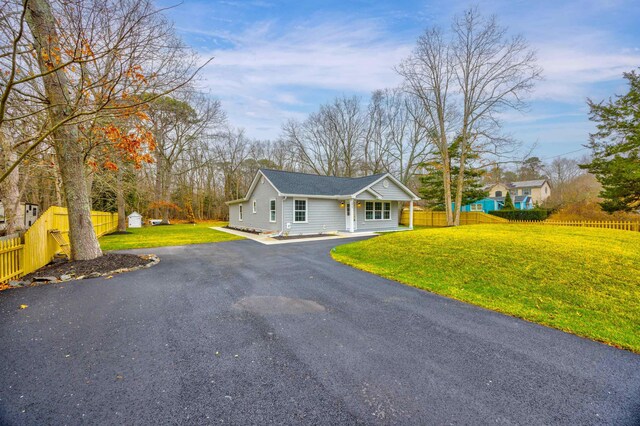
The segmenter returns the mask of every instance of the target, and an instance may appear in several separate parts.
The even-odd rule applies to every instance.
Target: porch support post
[[[354,200],[353,198],[349,200],[350,209],[350,213],[349,220],[350,218],[349,228],[349,232],[353,233],[354,231]]]
[[[410,201],[409,212],[409,229],[413,229],[413,221],[414,209],[413,211],[414,205],[414,201],[412,200]]]

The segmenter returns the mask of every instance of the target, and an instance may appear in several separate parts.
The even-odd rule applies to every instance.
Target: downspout
[[[284,196],[282,200],[281,207],[281,217],[282,215],[281,224],[281,230],[280,235],[282,236],[284,233],[284,229],[285,223],[284,225],[285,213],[284,205],[286,198],[287,200],[287,196]]]

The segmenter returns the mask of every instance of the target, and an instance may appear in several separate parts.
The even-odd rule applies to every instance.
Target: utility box
[[[128,217],[128,227],[131,228],[141,228],[142,226],[142,215],[136,212],[132,212]]]

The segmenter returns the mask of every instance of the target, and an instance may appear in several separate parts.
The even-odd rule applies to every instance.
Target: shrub
[[[631,213],[619,212],[612,214],[603,211],[597,200],[588,200],[580,202],[568,203],[558,207],[550,212],[548,220],[571,221],[581,220],[596,221],[640,221],[640,215],[637,213]]]
[[[506,210],[506,209],[494,211],[489,212],[489,214],[504,218],[510,220],[542,221],[546,219],[548,215],[548,210],[539,208],[529,210]]]

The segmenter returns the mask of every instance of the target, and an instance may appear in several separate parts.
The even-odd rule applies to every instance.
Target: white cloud
[[[399,80],[392,67],[408,54],[410,47],[378,39],[379,35],[371,26],[362,28],[363,23],[353,23],[349,25],[322,25],[308,28],[296,27],[277,37],[272,36],[271,25],[263,27],[244,35],[236,41],[234,50],[220,49],[209,52],[216,58],[209,70],[214,76],[223,77],[218,83],[211,81],[214,87],[224,91],[230,81],[234,89],[247,83],[253,88],[262,89],[293,85],[324,89],[358,91],[369,91],[395,83]]]
[[[274,22],[263,22],[240,34],[207,33],[212,36],[224,38],[234,46],[229,49],[214,48],[200,53],[204,56],[215,56],[214,60],[202,71],[206,86],[212,93],[220,98],[233,123],[247,127],[252,137],[275,137],[279,132],[281,122],[290,117],[301,117],[301,111],[312,111],[318,107],[317,93],[323,93],[330,97],[340,93],[350,94],[354,93],[367,94],[373,90],[398,85],[400,80],[393,67],[409,54],[413,44],[394,40],[372,20],[343,22],[308,22],[282,29]],[[312,103],[305,103],[305,99],[313,98]],[[253,132],[256,127],[261,127],[263,131]],[[194,30],[198,35],[207,31]]]
[[[191,26],[181,25],[181,30],[208,41],[209,45],[197,44],[203,57],[215,56],[215,60],[203,70],[206,88],[221,99],[233,125],[247,128],[249,136],[261,138],[278,137],[281,123],[290,118],[300,118],[337,95],[367,94],[373,90],[397,85],[401,80],[392,68],[409,54],[421,29],[416,23],[415,33],[399,35],[388,28],[384,18],[372,19],[316,15],[305,21],[288,22],[270,21],[251,22],[247,30],[237,30],[231,26],[218,30],[196,18]],[[531,7],[530,2],[521,2],[520,7],[513,7],[512,1],[505,1],[494,11],[513,32],[522,32],[537,51],[544,78],[536,86],[530,98],[539,105],[524,116],[510,115],[510,123],[531,123],[530,127],[520,135],[522,139],[548,139],[554,131],[564,140],[582,140],[585,133],[584,126],[565,122],[570,115],[585,114],[585,98],[601,99],[612,95],[611,86],[620,85],[621,74],[640,65],[639,45],[623,46],[613,30],[586,19],[581,13],[591,16],[607,13],[613,6],[605,7],[597,1],[582,12],[580,2],[566,5],[539,5],[526,14],[522,14],[522,7]],[[536,133],[536,123],[555,120],[564,121],[568,127],[576,126],[571,132],[561,128]],[[439,10],[436,6],[429,18],[445,20],[439,24],[446,25],[454,11]],[[560,103],[571,108],[557,114],[553,103]],[[418,16],[426,11],[416,11],[413,15]]]
[[[630,71],[640,65],[640,52],[625,51],[621,49],[617,51],[608,51],[604,48],[593,46],[587,49],[583,47],[547,44],[538,47],[539,64],[544,68],[544,80],[538,84],[532,96],[536,99],[544,99],[568,102],[583,102],[586,97],[595,96],[593,84],[619,81],[624,72]]]

